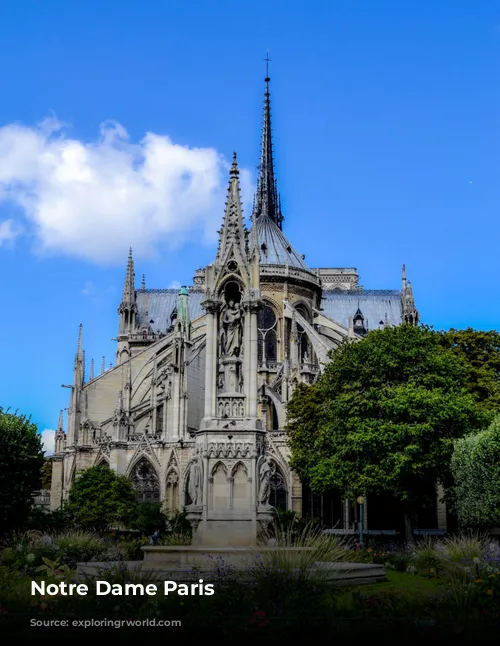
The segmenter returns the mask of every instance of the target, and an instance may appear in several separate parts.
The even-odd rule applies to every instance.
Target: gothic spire
[[[136,323],[136,316],[138,311],[136,297],[134,263],[132,253],[132,248],[130,248],[129,253],[125,278],[122,296],[122,300],[118,309],[118,314],[120,315],[119,324],[119,337],[123,337],[134,331]]]
[[[83,360],[82,339],[82,331],[83,325],[80,323],[79,327],[79,331],[77,345],[77,351],[75,357],[75,366],[78,364],[83,364]]]
[[[242,259],[246,257],[247,251],[247,241],[246,232],[243,221],[243,214],[241,200],[239,180],[239,172],[237,161],[236,153],[233,153],[233,160],[230,172],[230,176],[224,217],[222,227],[219,233],[219,246],[217,254],[216,261],[222,263],[226,261],[231,248],[236,249]]]
[[[85,362],[85,354],[82,348],[82,329],[83,327],[81,323],[79,326],[79,330],[77,346],[77,350],[75,355],[74,366],[74,387],[79,388],[84,384]]]
[[[254,209],[252,217],[253,223],[258,218],[266,215],[282,229],[283,216],[281,210],[281,205],[274,170],[274,165],[271,120],[270,94],[269,89],[270,78],[267,72],[267,64],[266,66],[265,91],[264,110],[261,147],[261,156]]]
[[[135,275],[134,268],[134,264],[132,252],[132,248],[130,248],[129,253],[125,278],[122,299],[122,304],[130,304],[135,303],[135,288],[134,279]]]

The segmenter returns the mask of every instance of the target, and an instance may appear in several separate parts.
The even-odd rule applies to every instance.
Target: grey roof
[[[401,325],[401,292],[397,290],[380,290],[338,291],[324,291],[321,305],[324,314],[347,328],[349,327],[349,318],[354,317],[359,306],[364,319],[364,325],[369,331],[378,328],[380,321],[385,321],[385,316],[390,325]]]
[[[342,291],[324,290],[321,306],[324,314],[347,328],[349,324],[349,318],[354,317],[359,306],[364,319],[364,325],[368,330],[377,328],[380,321],[384,321],[387,313],[387,320],[390,325],[399,325],[401,321],[401,292],[397,290],[376,290]],[[144,324],[148,312],[147,320],[152,320],[151,328],[157,333],[166,331],[170,325],[170,317],[177,304],[178,289],[149,289],[145,290],[137,290],[138,325]],[[204,298],[204,291],[190,289],[188,300],[190,317],[192,321],[205,313],[201,305]]]
[[[146,322],[146,311],[147,313],[147,320],[153,320],[151,326],[155,333],[164,332],[169,328],[171,320],[171,315],[177,304],[179,289],[147,289],[145,290],[137,290],[137,302],[138,310],[137,323],[140,325]],[[203,291],[193,290],[189,290],[188,302],[190,318],[193,320],[205,313],[201,305],[204,295]]]
[[[261,264],[265,265],[269,264],[284,265],[288,263],[289,266],[300,268],[304,270],[310,271],[304,261],[303,256],[294,249],[274,221],[266,215],[262,215],[255,220],[255,224],[259,250],[261,254]],[[264,250],[261,245],[265,245]]]

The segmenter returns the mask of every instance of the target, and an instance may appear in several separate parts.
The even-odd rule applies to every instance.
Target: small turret
[[[401,301],[402,321],[407,324],[414,325],[418,325],[419,321],[419,314],[415,304],[415,301],[412,288],[411,281],[406,279],[406,269],[404,264],[402,270],[402,286]]]
[[[56,454],[64,451],[66,447],[66,435],[63,428],[63,410],[61,410],[59,418],[58,425],[55,435],[55,446],[54,451]]]

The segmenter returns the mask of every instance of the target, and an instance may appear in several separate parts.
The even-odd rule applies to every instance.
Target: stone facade
[[[134,261],[130,250],[120,307],[116,363],[95,376],[93,363],[87,379],[80,326],[66,431],[61,414],[56,435],[50,508],[60,507],[79,472],[94,465],[105,465],[131,479],[142,501],[162,501],[167,509],[187,509],[199,543],[247,544],[268,520],[272,507],[302,511],[302,486],[297,476],[289,468],[285,424],[286,405],[298,383],[314,383],[328,359],[328,353],[346,338],[359,339],[371,329],[419,320],[411,287],[403,267],[402,290],[362,290],[356,268],[308,269],[304,257],[291,246],[282,231],[283,216],[275,179],[271,137],[269,82],[266,78],[264,120],[257,192],[249,230],[245,227],[241,205],[236,157],[230,172],[228,194],[216,258],[210,266],[197,269],[191,287],[178,290],[147,289],[143,278],[141,288],[136,288]]]

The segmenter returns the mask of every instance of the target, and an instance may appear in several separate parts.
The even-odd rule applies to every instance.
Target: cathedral
[[[255,530],[273,508],[323,516],[327,525],[348,527],[353,519],[343,501],[317,501],[289,468],[286,430],[286,405],[299,382],[314,383],[327,361],[330,351],[346,339],[359,340],[371,330],[408,322],[417,324],[419,316],[403,265],[401,289],[363,290],[356,268],[313,268],[287,238],[274,167],[269,86],[270,79],[266,77],[260,163],[254,204],[248,228],[245,224],[241,205],[238,166],[235,153],[229,175],[227,196],[216,256],[211,264],[195,271],[192,285],[176,289],[147,288],[144,280],[137,286],[133,255],[130,249],[118,317],[119,321],[115,364],[97,371],[93,361],[87,374],[81,326],[79,332],[66,430],[61,413],[55,439],[51,493],[51,509],[61,506],[79,472],[94,465],[104,465],[130,478],[142,502],[162,502],[167,510],[186,509],[194,529],[204,527],[200,541],[228,528],[223,523],[229,519],[235,539]]]

